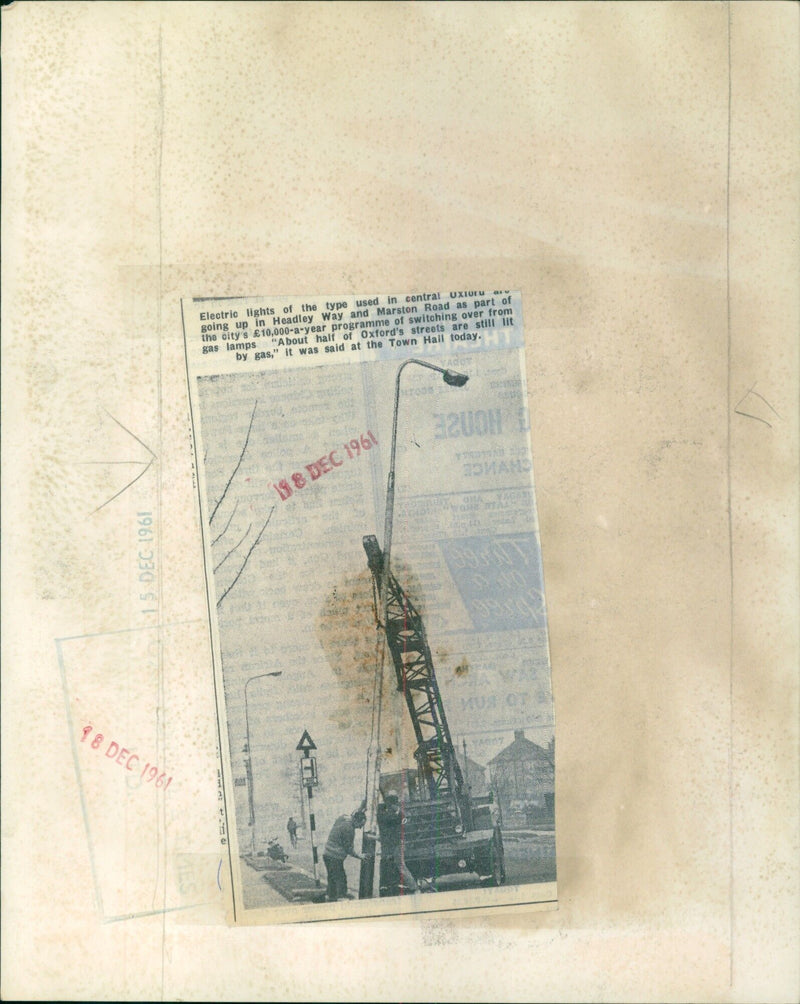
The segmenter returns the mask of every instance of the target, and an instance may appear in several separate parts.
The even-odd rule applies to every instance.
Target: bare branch
[[[209,520],[209,524],[212,523],[219,508],[226,496],[228,490],[241,464],[247,448],[258,401],[256,399],[253,409],[246,437],[240,456],[220,498],[216,504]]]
[[[249,533],[252,527],[252,522],[248,527],[244,534],[237,543],[214,568],[212,572],[216,573],[221,566],[225,563],[230,556],[242,543]]]
[[[217,602],[217,607],[219,607],[224,599],[235,585],[242,573],[253,551],[260,541],[264,531],[269,523],[274,512],[275,507],[274,504],[265,522],[247,553],[234,579],[221,596]]]
[[[212,542],[212,547],[217,543],[227,530],[238,508],[239,500],[237,499],[236,503],[229,519],[224,528],[221,532]]]

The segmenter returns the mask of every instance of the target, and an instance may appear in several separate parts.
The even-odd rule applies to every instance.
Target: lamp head
[[[445,370],[443,374],[443,379],[448,385],[458,387],[464,386],[468,381],[469,377],[465,375],[452,370]]]

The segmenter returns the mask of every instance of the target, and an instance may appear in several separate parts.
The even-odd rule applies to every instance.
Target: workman
[[[381,849],[379,880],[380,897],[398,895],[402,893],[416,892],[418,887],[414,877],[405,865],[403,858],[402,843],[404,817],[398,795],[389,792],[377,809],[377,819]]]
[[[347,886],[347,879],[344,867],[344,861],[349,855],[360,860],[362,856],[354,852],[355,830],[365,825],[366,815],[361,808],[351,814],[338,817],[331,830],[324,848],[323,859],[327,872],[327,899],[332,902],[348,897]]]

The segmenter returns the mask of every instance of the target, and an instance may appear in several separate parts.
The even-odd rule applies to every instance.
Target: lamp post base
[[[362,839],[362,857],[360,869],[359,892],[359,899],[373,898],[374,892],[374,873],[377,841],[375,836],[364,833]]]

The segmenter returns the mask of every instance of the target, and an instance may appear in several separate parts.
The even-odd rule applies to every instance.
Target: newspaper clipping
[[[521,297],[513,291],[458,290],[401,294],[282,296],[184,300],[182,306],[218,707],[221,754],[220,834],[227,853],[233,923],[299,921],[512,906],[553,910],[556,904],[554,728],[545,602],[529,433]]]

